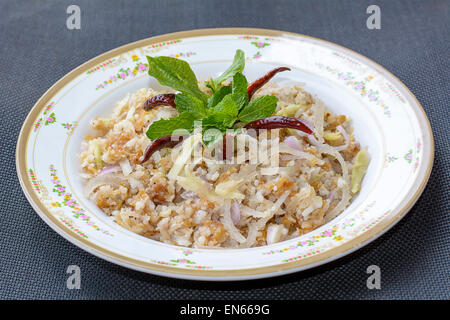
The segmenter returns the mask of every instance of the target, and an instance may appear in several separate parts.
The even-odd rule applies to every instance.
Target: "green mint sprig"
[[[152,140],[162,137],[172,135],[175,130],[180,129],[184,129],[191,132],[193,128],[195,119],[191,117],[191,115],[187,113],[182,113],[176,117],[168,119],[163,119],[156,121],[151,125],[146,133],[147,137]]]
[[[277,98],[270,96],[259,97],[249,102],[247,90],[248,82],[246,78],[242,73],[245,65],[245,56],[241,50],[237,50],[232,65],[217,78],[210,81],[208,85],[213,91],[212,95],[207,95],[199,89],[197,78],[187,62],[176,58],[166,57],[147,57],[149,62],[149,75],[153,76],[161,85],[168,86],[180,92],[175,95],[175,105],[180,114],[174,118],[159,120],[151,124],[146,134],[151,140],[170,135],[177,129],[184,129],[192,133],[195,121],[201,121],[204,136],[204,143],[209,144],[219,140],[227,130],[234,127],[236,123],[240,122],[244,124],[270,116],[274,113],[277,103]],[[217,129],[213,138],[205,138],[205,132],[209,129]],[[222,82],[232,77],[232,85],[222,85]]]

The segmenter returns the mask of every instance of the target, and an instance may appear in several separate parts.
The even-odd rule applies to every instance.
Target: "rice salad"
[[[86,182],[86,193],[104,213],[113,217],[118,224],[134,232],[149,238],[171,244],[190,247],[222,247],[229,248],[261,246],[297,237],[322,225],[342,212],[349,204],[359,189],[360,179],[351,172],[357,158],[367,158],[366,152],[355,139],[349,119],[344,115],[335,115],[324,109],[323,103],[306,92],[298,85],[283,87],[270,83],[259,90],[254,96],[269,94],[278,97],[276,114],[298,117],[316,125],[315,137],[306,137],[291,129],[280,129],[280,171],[273,175],[258,174],[257,166],[249,164],[219,164],[206,158],[196,163],[189,163],[179,170],[181,175],[173,177],[169,175],[177,155],[181,154],[188,140],[174,148],[157,151],[149,161],[143,165],[139,163],[150,141],[145,135],[146,129],[153,121],[177,116],[176,110],[166,105],[147,112],[143,110],[144,101],[160,93],[150,89],[142,89],[120,101],[109,118],[96,118],[91,121],[92,127],[100,133],[97,137],[88,136],[84,139],[80,156],[82,175]],[[244,129],[236,138],[243,138],[246,134]]]
[[[152,142],[146,133],[154,122],[179,116],[180,111],[169,105],[162,105],[146,111],[146,101],[162,94],[174,94],[176,90],[156,91],[150,88],[144,88],[120,100],[109,117],[91,119],[91,125],[97,134],[84,137],[79,155],[82,177],[85,182],[85,193],[103,212],[124,228],[151,239],[179,246],[199,248],[239,248],[263,246],[298,237],[315,229],[339,215],[347,208],[359,191],[370,160],[368,153],[355,138],[349,117],[331,113],[318,98],[306,92],[299,83],[264,83],[251,95],[251,101],[266,96],[277,97],[272,115],[300,120],[315,133],[306,134],[300,130],[285,128],[269,130],[271,134],[255,136],[245,127],[235,124],[234,142],[245,147],[239,152],[236,147],[232,150],[233,160],[240,156],[243,161],[217,161],[216,143],[206,144],[194,132],[171,148],[162,148],[154,152],[148,160],[143,162],[146,151]],[[276,157],[276,166],[270,163],[252,161],[251,143],[257,144],[259,150]],[[198,88],[207,95],[213,94],[211,87],[199,81]],[[270,153],[275,149],[274,140],[277,144],[277,154]]]

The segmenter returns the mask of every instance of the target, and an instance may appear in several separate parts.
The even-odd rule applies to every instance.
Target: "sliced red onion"
[[[105,167],[98,173],[101,174],[107,174],[121,171],[122,170],[121,167],[116,165],[117,166],[111,166]]]
[[[293,136],[288,136],[284,141],[287,145],[293,149],[300,151],[303,149],[299,141]]]
[[[86,196],[89,197],[92,192],[97,188],[100,186],[105,185],[109,185],[120,186],[122,182],[128,184],[127,180],[123,178],[120,174],[113,173],[109,173],[107,174],[97,175],[97,176],[88,181],[88,182],[85,186],[84,191]]]
[[[347,133],[344,128],[340,125],[335,128],[343,135],[343,136],[345,140],[345,144],[344,145],[335,147],[335,148],[337,151],[341,151],[345,150],[349,146],[350,140],[350,139]]]
[[[240,222],[241,216],[241,212],[240,207],[238,202],[234,201],[233,202],[230,209],[231,213],[231,219],[234,224],[235,225],[236,225]]]
[[[296,130],[297,134],[301,137],[306,137],[310,136],[310,135],[306,133],[299,130]]]

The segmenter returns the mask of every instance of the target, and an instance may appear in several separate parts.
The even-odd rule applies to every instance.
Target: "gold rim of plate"
[[[16,169],[23,192],[34,209],[47,224],[70,242],[102,259],[136,270],[166,276],[178,278],[204,280],[241,280],[267,277],[290,273],[311,268],[332,261],[350,253],[381,236],[397,223],[411,209],[422,193],[430,176],[434,158],[434,142],[430,123],[420,103],[408,88],[395,76],[389,71],[377,63],[354,51],[327,41],[305,35],[276,30],[251,28],[214,28],[178,32],[152,37],[127,44],[104,53],[84,63],[67,74],[46,91],[32,108],[24,122],[19,135],[16,148]],[[232,270],[201,270],[174,268],[130,258],[94,244],[82,238],[75,237],[44,205],[39,199],[33,190],[31,183],[27,177],[26,164],[26,148],[34,121],[50,99],[75,78],[103,61],[131,50],[156,43],[187,38],[219,35],[248,35],[265,36],[296,39],[305,39],[329,47],[337,48],[349,55],[357,58],[373,68],[399,86],[412,106],[418,107],[414,111],[419,120],[424,138],[423,161],[418,173],[415,184],[397,207],[393,208],[391,217],[351,240],[333,249],[299,260],[270,266]]]

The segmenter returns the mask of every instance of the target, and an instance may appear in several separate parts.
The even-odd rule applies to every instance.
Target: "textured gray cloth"
[[[450,299],[449,267],[450,247],[449,189],[450,173],[449,152],[450,60],[449,13],[450,1],[335,1],[289,1],[285,0],[259,1],[183,1],[179,0],[159,1],[3,1],[0,5],[0,58],[1,150],[0,154],[2,191],[0,197],[0,299],[19,299]],[[331,41],[357,51],[386,67],[396,75],[412,90],[425,109],[433,127],[436,145],[435,163],[430,182],[421,198],[407,216],[387,234],[359,251],[323,267],[274,279],[235,283],[204,283],[169,279],[132,271],[96,258],[71,244],[49,228],[35,213],[23,195],[15,171],[15,145],[22,122],[37,99],[58,79],[85,61],[115,47],[147,37],[178,31],[211,27],[256,27],[283,30],[305,34]],[[82,274],[81,290],[66,290],[66,267],[72,264],[80,266]],[[69,4],[78,4],[81,9],[81,30],[67,30],[66,25],[66,9]],[[366,286],[366,268],[373,263],[381,267],[381,290],[368,290]],[[381,7],[381,30],[367,30],[366,25],[366,9],[372,3]]]

